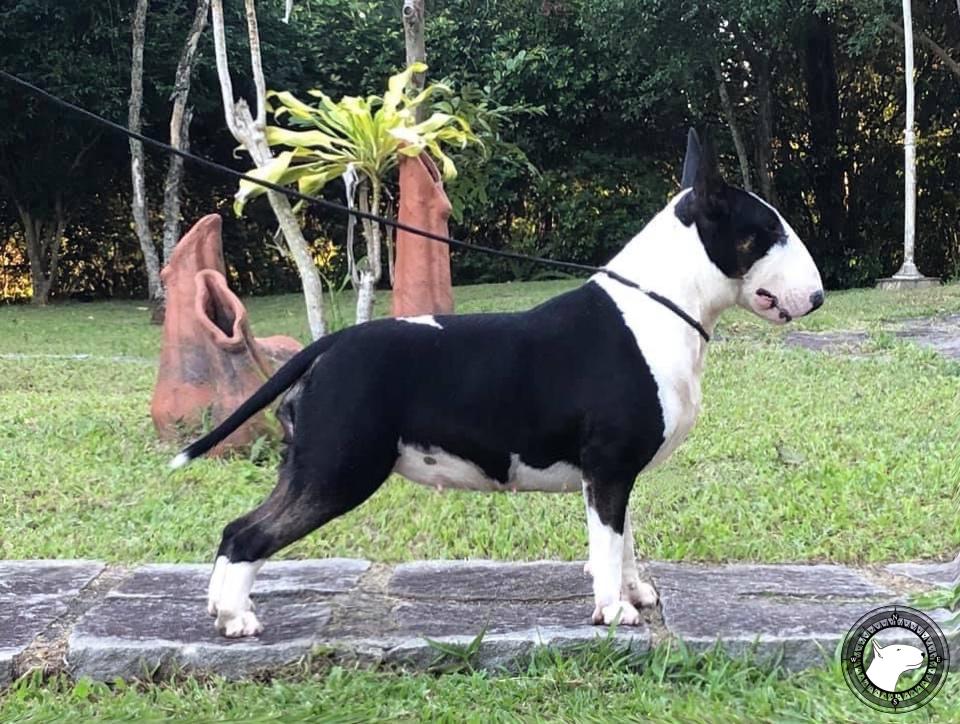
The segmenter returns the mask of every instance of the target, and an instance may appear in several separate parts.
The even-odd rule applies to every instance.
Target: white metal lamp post
[[[904,260],[900,269],[893,277],[880,280],[877,285],[883,288],[898,288],[924,286],[930,286],[940,283],[938,279],[923,276],[917,269],[914,258],[915,243],[916,193],[916,148],[914,106],[914,58],[912,24],[911,0],[903,0],[903,11],[905,54],[906,110],[906,122],[904,138],[905,177],[904,218]]]

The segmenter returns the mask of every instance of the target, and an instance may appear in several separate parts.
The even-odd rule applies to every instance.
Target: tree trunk
[[[41,207],[45,210],[39,213],[31,209],[13,181],[13,174],[0,173],[0,190],[9,196],[21,220],[29,263],[32,288],[32,302],[36,304],[46,304],[52,292],[56,287],[59,276],[59,257],[68,215],[64,203],[63,190],[51,184],[46,189],[52,202],[52,216],[46,203]],[[78,170],[84,158],[97,144],[101,137],[101,131],[96,131],[89,141],[79,149],[69,165],[62,170],[62,178],[71,178]],[[0,165],[6,165],[5,154],[0,146]]]
[[[805,71],[810,130],[810,155],[813,163],[812,182],[819,219],[819,227],[813,248],[814,256],[837,262],[845,257],[845,213],[843,185],[843,161],[838,157],[840,112],[832,30],[826,17],[812,13],[807,19],[805,38]]]
[[[31,303],[41,306],[48,304],[51,292],[56,285],[59,269],[58,265],[61,243],[66,223],[61,194],[56,195],[53,218],[45,221],[34,217],[25,207],[16,204],[23,225],[31,276],[32,295]]]
[[[426,62],[424,29],[425,7],[425,0],[404,0],[402,12],[405,39],[406,59],[407,67],[416,62]],[[423,90],[425,83],[425,73],[415,73],[411,80],[411,86],[417,90]],[[427,118],[427,109],[425,105],[420,105],[415,112],[416,123],[420,123]]]
[[[255,118],[246,101],[234,99],[226,48],[222,0],[212,0],[211,4],[217,67],[226,123],[232,135],[246,149],[258,168],[274,158],[265,137],[266,113],[266,89],[260,53],[260,44],[254,0],[245,0],[245,5],[252,70],[257,96]],[[301,278],[311,336],[316,340],[325,333],[321,279],[301,229],[287,197],[277,192],[267,191],[267,197]]]
[[[156,301],[163,298],[163,290],[160,278],[160,266],[149,225],[145,184],[144,154],[141,141],[131,138],[129,142],[131,155],[132,197],[132,212],[135,230],[144,258],[147,277],[149,300]],[[137,0],[132,26],[132,37],[131,88],[128,112],[128,129],[138,133],[142,130],[141,115],[143,96],[143,64],[146,18],[149,0]]]
[[[928,35],[918,30],[915,34],[918,41],[925,46],[939,58],[951,73],[960,78],[960,63],[953,59],[949,52],[938,44]],[[886,25],[902,37],[904,34],[904,28],[891,21]],[[960,13],[960,0],[958,0],[958,13]]]
[[[356,263],[354,243],[357,217],[349,213],[347,221],[346,250],[348,269],[351,285],[354,290],[358,290],[360,285],[360,278]],[[357,192],[366,193],[364,185],[360,182],[357,172],[350,166],[342,177],[344,183],[347,208],[352,210],[356,204]]]
[[[187,108],[193,66],[196,58],[199,40],[206,25],[211,0],[198,0],[193,22],[182,50],[176,72],[174,90],[172,94],[173,106],[170,122],[170,144],[176,148],[185,151],[189,151],[189,128],[193,110]],[[168,263],[174,248],[180,237],[180,208],[181,200],[180,195],[183,173],[183,158],[171,154],[164,186],[163,220],[163,264]]]
[[[405,41],[406,61],[407,67],[416,62],[426,62],[424,25],[425,21],[425,0],[404,0],[402,11]],[[387,239],[388,271],[390,287],[394,287],[395,279],[394,261],[395,255],[393,241],[392,229],[386,229]],[[411,79],[411,85],[416,91],[420,91],[425,87],[425,73],[415,73]],[[418,124],[426,119],[428,110],[426,106],[422,104],[415,109],[415,119]],[[379,205],[375,202],[374,207],[375,211],[379,214]],[[379,239],[377,242],[379,263]],[[380,273],[378,268],[377,274],[378,278]],[[379,223],[377,230],[379,237]]]
[[[376,285],[382,275],[381,254],[381,224],[367,219],[363,219],[363,231],[366,244],[366,256],[359,266],[360,284],[358,291],[356,314],[356,324],[372,320]],[[381,187],[379,182],[366,181],[360,189],[359,200],[360,210],[367,213],[379,214],[380,208]]]
[[[374,283],[368,269],[366,268],[361,270],[361,282],[358,291],[355,323],[361,324],[371,320],[373,308],[375,300]]]
[[[387,251],[388,263],[388,281],[392,289],[395,284],[395,259],[396,255],[395,244],[395,227],[385,226],[384,229],[385,242]],[[391,219],[395,218],[393,204],[392,202],[388,201],[385,206],[385,218]]]
[[[735,113],[732,101],[729,94],[720,64],[718,59],[713,58],[712,63],[715,79],[717,84],[722,106],[734,143],[740,167],[743,186],[746,191],[751,191],[752,187],[750,179],[749,165],[747,152]]]
[[[773,149],[773,114],[772,77],[769,57],[762,53],[755,53],[750,60],[756,74],[758,111],[758,134],[756,150],[758,178],[761,194],[772,206],[780,206],[774,183],[772,155]]]

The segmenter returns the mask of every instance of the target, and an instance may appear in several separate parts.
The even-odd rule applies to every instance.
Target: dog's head
[[[919,668],[924,665],[924,654],[922,650],[914,646],[902,644],[890,644],[882,647],[874,637],[873,641],[874,657],[882,661],[889,666],[902,672]]]
[[[690,129],[683,171],[682,187],[692,189],[677,202],[676,215],[686,225],[694,224],[710,261],[728,278],[739,283],[737,303],[773,323],[784,323],[813,311],[822,305],[825,296],[819,272],[807,249],[794,231],[773,207],[752,193],[727,185],[719,171],[715,154],[708,140],[702,146],[695,131]]]

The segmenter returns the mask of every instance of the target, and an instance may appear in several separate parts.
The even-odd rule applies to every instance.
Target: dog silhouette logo
[[[896,691],[898,682],[903,673],[919,668],[925,664],[925,652],[918,647],[904,644],[890,644],[882,647],[875,636],[871,641],[874,648],[873,659],[866,672],[866,677],[876,686],[885,690]]]
[[[841,665],[846,683],[857,697],[867,705],[882,711],[903,713],[916,710],[929,702],[942,688],[949,670],[949,650],[945,636],[936,622],[923,612],[903,606],[885,606],[869,612],[859,619],[846,635],[841,648]]]

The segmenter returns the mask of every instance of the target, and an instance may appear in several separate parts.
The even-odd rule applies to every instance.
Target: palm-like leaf
[[[302,193],[315,194],[331,181],[338,178],[350,167],[367,177],[371,184],[380,185],[402,156],[414,156],[426,151],[439,162],[445,179],[456,177],[456,166],[445,151],[446,147],[462,148],[471,143],[480,143],[463,117],[451,112],[435,112],[419,124],[415,120],[417,107],[430,102],[436,93],[450,94],[445,85],[433,84],[411,97],[407,91],[413,75],[427,70],[423,63],[414,63],[404,71],[391,77],[383,96],[354,97],[346,96],[335,102],[320,90],[310,90],[309,95],[317,100],[314,104],[305,103],[288,92],[272,92],[268,94],[275,120],[286,119],[292,128],[269,126],[266,130],[267,141],[271,147],[286,148],[267,165],[252,171],[250,175],[279,184],[296,184]],[[240,214],[246,202],[263,193],[264,189],[251,182],[243,181],[236,195],[235,210]],[[453,110],[448,103],[445,111]]]

